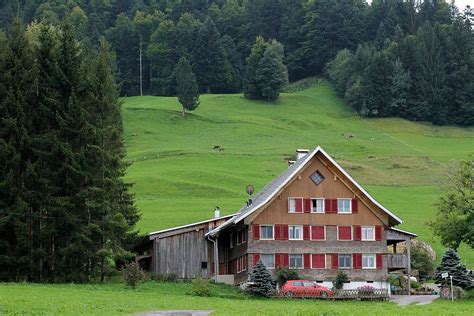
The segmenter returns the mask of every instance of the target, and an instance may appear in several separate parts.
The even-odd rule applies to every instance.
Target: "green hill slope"
[[[138,226],[143,233],[213,217],[213,208],[217,205],[227,214],[236,212],[246,200],[245,186],[252,183],[257,190],[287,168],[286,158],[292,156],[296,148],[314,148],[320,145],[378,200],[404,220],[400,228],[416,232],[422,239],[432,243],[439,254],[444,248],[433,238],[425,223],[435,212],[433,204],[441,193],[440,185],[453,161],[466,158],[474,151],[474,129],[434,126],[397,119],[362,119],[353,113],[328,85],[324,85],[291,94],[284,94],[275,104],[246,100],[240,95],[202,95],[200,107],[185,119],[180,117],[180,106],[175,98],[157,97],[131,97],[124,100],[124,123],[128,157],[133,163],[128,172],[127,180],[135,183],[134,190],[143,217]],[[463,246],[460,253],[472,266],[474,254]],[[212,149],[216,145],[226,148],[220,152]]]

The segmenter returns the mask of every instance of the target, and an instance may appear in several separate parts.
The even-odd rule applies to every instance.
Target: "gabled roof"
[[[373,203],[384,212],[394,219],[397,224],[401,224],[402,220],[379,203],[352,178],[348,173],[319,146],[317,148],[298,160],[278,177],[264,187],[253,199],[253,204],[250,206],[243,206],[236,215],[225,223],[217,227],[206,235],[215,235],[224,228],[232,224],[236,224],[264,206],[288,184],[305,166],[311,162],[313,157],[318,153],[322,154],[326,158],[358,189]]]

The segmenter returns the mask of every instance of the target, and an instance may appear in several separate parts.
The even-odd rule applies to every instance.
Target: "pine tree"
[[[261,92],[262,97],[268,101],[271,101],[277,99],[281,90],[288,84],[288,72],[286,67],[283,62],[283,45],[273,39],[268,45],[261,60],[260,61],[256,73],[256,78],[257,86]]]
[[[456,251],[452,249],[448,249],[443,256],[440,264],[435,270],[435,278],[437,282],[441,284],[450,285],[450,277],[446,279],[442,278],[441,274],[446,272],[450,276],[452,276],[453,285],[462,287],[464,289],[468,289],[472,286],[470,278],[467,273],[467,270],[465,266],[461,264],[460,259]]]
[[[411,85],[411,79],[409,73],[405,71],[401,62],[398,58],[393,64],[392,70],[393,68],[392,74],[390,77],[391,83],[390,90],[392,97],[391,99],[389,113],[394,116],[402,116],[402,117],[407,115],[407,109],[410,97],[409,92]]]
[[[262,59],[268,45],[262,37],[258,36],[253,46],[249,55],[246,60],[246,70],[244,82],[244,96],[249,99],[260,99],[263,97],[257,81],[256,76],[260,61]]]
[[[177,86],[178,100],[182,106],[182,116],[185,117],[186,110],[191,111],[195,110],[199,105],[199,93],[194,74],[192,70],[191,66],[186,58],[182,57],[179,61],[175,69]]]
[[[252,270],[250,274],[250,281],[252,284],[248,286],[248,291],[257,295],[268,297],[273,293],[275,289],[274,282],[270,274],[264,264],[260,260]]]
[[[219,87],[225,79],[225,68],[226,64],[225,53],[220,41],[220,35],[213,21],[208,17],[198,32],[197,46],[193,55],[194,55],[195,64],[194,69],[196,73],[197,81],[201,91],[209,93]]]

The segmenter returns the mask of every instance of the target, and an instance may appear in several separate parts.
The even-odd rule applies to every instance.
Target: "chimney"
[[[216,205],[214,212],[214,218],[219,218],[220,216],[220,208],[217,206]]]
[[[298,160],[302,158],[309,153],[309,150],[307,149],[297,149],[296,152],[296,159]]]

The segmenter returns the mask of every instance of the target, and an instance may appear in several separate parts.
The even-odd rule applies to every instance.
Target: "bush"
[[[123,279],[127,286],[132,287],[130,288],[135,289],[137,285],[148,280],[148,275],[141,268],[137,262],[131,262],[126,264],[125,264],[121,271]]]
[[[358,288],[358,293],[364,295],[370,295],[374,293],[375,289],[375,288],[369,285],[365,285]]]
[[[466,293],[461,287],[457,286],[453,286],[453,295],[454,299],[462,299],[466,297]],[[449,286],[443,286],[440,291],[440,295],[442,298],[450,300],[451,298],[451,287]]]
[[[410,284],[411,288],[414,289],[418,289],[422,286],[417,282],[415,281],[411,281]]]
[[[338,271],[336,278],[333,284],[334,289],[339,290],[343,288],[344,282],[345,284],[348,280],[348,276],[345,272],[341,271]]]
[[[209,280],[203,279],[199,276],[193,280],[192,285],[192,294],[196,296],[204,297],[208,297],[211,296],[211,286],[209,282]]]
[[[177,275],[174,273],[165,273],[163,274],[159,274],[155,276],[154,277],[153,279],[160,282],[170,282],[172,283],[177,282]]]
[[[299,276],[296,270],[285,268],[278,267],[276,271],[276,280],[278,285],[281,286],[289,280],[298,280]]]

